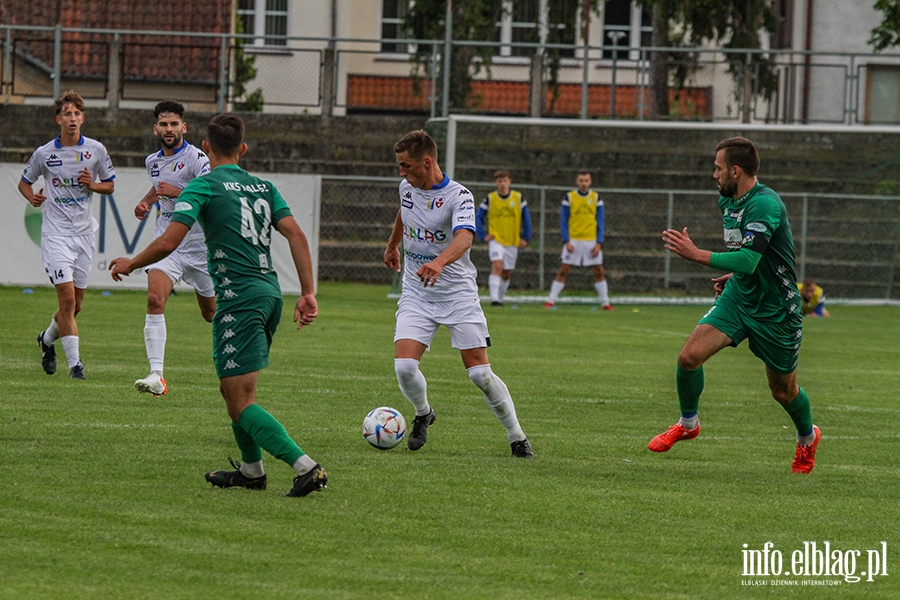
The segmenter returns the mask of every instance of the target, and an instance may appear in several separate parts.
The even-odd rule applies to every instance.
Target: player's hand
[[[662,239],[666,250],[674,252],[685,259],[692,260],[698,249],[691,239],[688,233],[686,226],[681,232],[673,229],[669,229],[663,232]]]
[[[493,235],[487,234],[483,239],[484,242],[489,242],[494,240],[495,238]]]
[[[398,247],[390,247],[390,246],[385,250],[383,260],[387,267],[393,271],[397,272],[401,272],[400,253]]]
[[[435,285],[441,272],[442,272],[443,266],[436,262],[432,261],[423,265],[418,269],[417,274],[425,287],[429,287]]]
[[[318,315],[318,309],[317,302],[313,294],[301,295],[296,304],[294,316],[294,322],[298,323],[298,330],[306,325],[310,325]]]
[[[146,202],[142,200],[135,206],[134,213],[135,217],[140,220],[146,220],[150,212],[150,205]]]
[[[32,197],[29,201],[31,205],[35,207],[39,207],[45,202],[46,198],[43,193],[43,188],[40,188],[38,192],[32,195]]]
[[[179,188],[167,182],[160,182],[157,187],[157,196],[164,196],[170,198],[177,198],[182,190],[182,188]]]
[[[602,249],[602,244],[598,243],[596,243],[592,249],[591,252],[591,256],[593,257],[597,257]]]
[[[571,253],[574,252],[575,247],[574,246],[571,242],[566,242],[565,245],[566,250]]]
[[[712,280],[716,299],[723,292],[725,285],[729,279],[733,276],[733,273],[729,273],[724,275],[710,279]]]
[[[84,168],[79,172],[78,181],[79,184],[86,187],[92,191],[91,187],[93,183],[93,177],[88,169]]]
[[[527,245],[529,243],[525,240],[520,238],[518,246],[520,249],[524,249]]]
[[[126,257],[119,257],[112,260],[109,264],[108,270],[111,271],[111,275],[113,280],[118,282],[122,281],[122,276],[128,276],[133,270],[131,267],[131,260]]]

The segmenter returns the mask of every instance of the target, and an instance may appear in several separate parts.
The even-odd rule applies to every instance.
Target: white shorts
[[[575,266],[594,266],[603,264],[603,251],[599,251],[596,257],[592,256],[591,251],[597,243],[594,241],[587,241],[569,240],[574,247],[574,252],[569,252],[564,243],[560,260],[563,264]]]
[[[503,264],[502,268],[505,270],[514,270],[516,264],[518,252],[518,247],[512,246],[504,246],[494,240],[488,241],[488,250],[489,258],[491,262],[502,260]]]
[[[444,324],[450,332],[452,348],[462,350],[490,347],[490,338],[484,313],[478,297],[463,300],[440,302],[429,302],[409,297],[401,296],[396,314],[395,342],[401,339],[412,339],[429,347],[439,327]]]
[[[91,234],[79,236],[43,236],[41,244],[43,266],[51,282],[54,286],[72,281],[77,289],[87,289],[95,247],[95,234]]]
[[[192,286],[200,296],[209,298],[215,296],[213,280],[209,274],[206,253],[199,251],[191,252],[177,249],[168,256],[160,261],[145,268],[145,272],[156,270],[163,271],[172,281],[174,285],[180,279]]]

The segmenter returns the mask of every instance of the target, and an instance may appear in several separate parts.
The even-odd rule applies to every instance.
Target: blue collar
[[[61,141],[61,135],[60,135],[55,138],[54,143],[55,147],[58,148],[62,148]],[[84,134],[82,134],[77,144],[79,146],[84,144],[85,139],[83,135]]]
[[[179,147],[174,149],[173,154],[173,155],[177,154],[188,146],[188,142],[184,139],[183,140],[183,144]],[[162,149],[161,148],[157,155],[159,157],[163,157],[164,155],[164,150]]]
[[[433,185],[431,189],[434,190],[441,189],[445,187],[449,184],[450,180],[450,179],[446,174],[442,172],[443,178],[443,179],[440,184]]]

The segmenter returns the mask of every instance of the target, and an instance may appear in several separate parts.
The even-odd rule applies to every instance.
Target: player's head
[[[158,138],[163,147],[169,150],[182,146],[183,141],[183,137],[187,130],[186,124],[183,119],[185,110],[183,105],[175,101],[169,100],[159,102],[155,107],[154,112],[155,121],[154,126],[154,133]]]
[[[497,170],[494,175],[494,182],[498,192],[502,196],[507,196],[510,190],[511,178],[509,172],[502,170]]]
[[[727,197],[735,197],[743,181],[747,179],[754,180],[759,171],[760,161],[757,150],[751,141],[742,137],[733,137],[717,143],[714,175],[721,195]]]
[[[423,130],[416,130],[407,134],[396,143],[393,148],[401,175],[414,187],[424,189],[430,187],[429,183],[440,171],[437,165],[437,146],[433,139]]]
[[[591,173],[586,170],[579,170],[576,175],[576,184],[578,191],[582,194],[586,194],[589,190],[592,183]]]
[[[802,295],[807,300],[811,299],[814,294],[816,286],[815,280],[811,277],[806,277],[803,282]]]
[[[69,135],[76,136],[80,136],[80,129],[84,121],[84,111],[85,107],[83,98],[72,89],[63,93],[55,102],[55,119],[57,123],[61,128],[61,132]]]
[[[212,119],[207,128],[206,144],[211,152],[221,157],[239,157],[245,149],[244,138],[244,123],[238,116],[227,114],[219,114]]]

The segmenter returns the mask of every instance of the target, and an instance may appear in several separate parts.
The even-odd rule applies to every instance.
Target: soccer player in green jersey
[[[113,279],[117,281],[134,270],[157,262],[176,249],[195,222],[199,222],[206,237],[209,269],[214,281],[217,308],[213,321],[213,356],[236,442],[242,453],[242,464],[231,463],[238,470],[208,472],[205,479],[216,486],[264,489],[268,483],[262,461],[262,449],[292,466],[297,474],[288,496],[305,496],[324,487],[327,482],[326,472],[295,443],[276,419],[255,402],[259,371],[268,365],[269,348],[282,312],[281,290],[273,266],[270,247],[272,227],[287,239],[301,285],[301,295],[296,304],[294,318],[299,328],[312,323],[318,313],[308,242],[281,195],[271,183],[251,175],[238,166],[239,157],[246,151],[243,121],[234,115],[217,115],[209,124],[203,149],[210,158],[211,173],[190,181],[180,194],[169,227],[143,251],[133,258],[120,257],[109,263]]]
[[[689,336],[678,357],[676,379],[681,415],[680,421],[650,441],[648,448],[655,452],[667,452],[677,441],[695,439],[700,433],[698,414],[699,399],[704,386],[703,364],[722,349],[748,339],[750,350],[765,363],[768,383],[772,395],[788,413],[797,430],[797,445],[791,471],[798,473],[810,473],[822,432],[813,424],[808,394],[797,384],[798,356],[802,338],[802,317],[794,267],[795,263],[792,234],[784,203],[773,190],[758,182],[759,154],[750,140],[736,136],[717,144],[714,175],[721,195],[718,204],[723,217],[726,252],[716,253],[696,248],[685,227],[682,232],[670,228],[662,234],[665,248],[688,260],[730,273],[713,279],[716,301]]]

